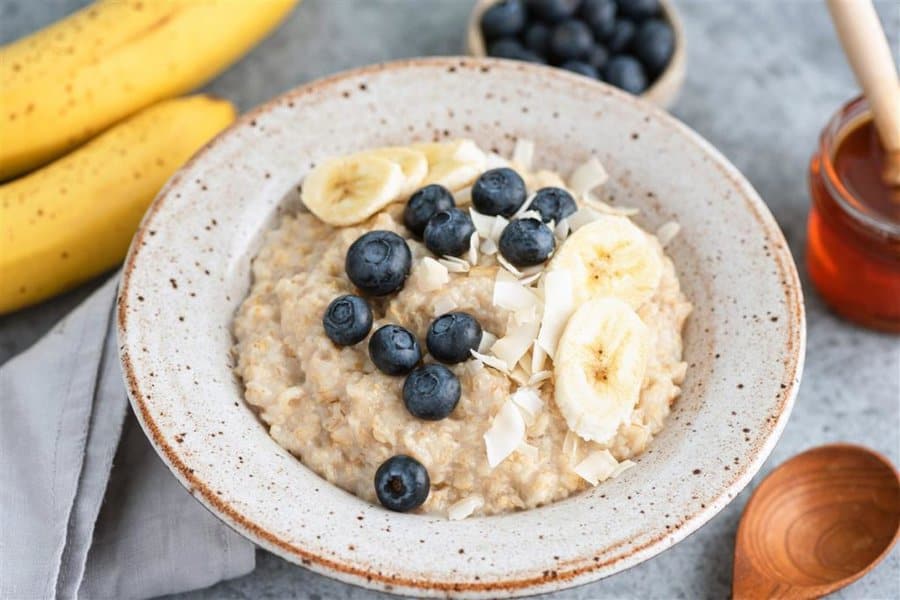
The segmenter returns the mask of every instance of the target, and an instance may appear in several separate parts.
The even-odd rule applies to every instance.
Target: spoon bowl
[[[755,491],[746,508],[738,529],[735,555],[733,593],[735,599],[754,598],[816,598],[842,588],[865,574],[887,555],[900,533],[900,475],[884,456],[862,447],[848,444],[834,444],[811,449],[787,461],[772,472]]]

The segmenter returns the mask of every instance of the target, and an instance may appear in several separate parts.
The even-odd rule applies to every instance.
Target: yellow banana
[[[0,49],[0,180],[17,175],[53,159],[138,110],[159,101],[191,90],[216,75],[252,47],[283,19],[299,0],[102,0],[48,28]]]
[[[29,305],[66,290],[116,265],[123,259],[131,239],[148,205],[169,177],[202,146],[235,119],[235,109],[229,102],[204,95],[162,102],[146,109],[110,129],[68,155],[39,170],[0,187],[0,315]]]

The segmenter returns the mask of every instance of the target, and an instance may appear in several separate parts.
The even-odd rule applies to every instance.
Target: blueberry
[[[518,34],[526,24],[526,10],[522,0],[501,0],[488,8],[482,15],[480,24],[482,33],[487,40],[491,40],[506,36],[512,36]]]
[[[512,220],[502,232],[499,242],[499,250],[503,257],[515,266],[522,267],[541,264],[548,258],[555,248],[555,241],[554,234],[547,225],[536,219],[525,218]]]
[[[661,8],[659,0],[618,0],[619,12],[623,15],[634,20],[638,21],[659,15]]]
[[[446,366],[439,364],[430,364],[414,369],[407,377],[403,387],[403,401],[408,411],[414,416],[421,419],[434,421],[446,418],[454,410],[461,396],[461,386],[457,377]]]
[[[612,32],[617,11],[617,6],[614,0],[584,0],[580,8],[579,14],[581,18],[591,29],[598,40],[606,39]]]
[[[540,188],[536,193],[534,198],[529,206],[529,209],[538,211],[541,215],[542,221],[546,223],[552,221],[557,224],[563,219],[576,212],[577,206],[571,194],[562,188],[552,187]]]
[[[641,24],[632,42],[633,54],[642,62],[648,73],[656,76],[663,71],[673,54],[675,42],[674,33],[670,25],[664,21],[657,19],[650,19]]]
[[[370,307],[363,298],[353,295],[343,295],[333,300],[326,309],[323,319],[323,324],[326,335],[336,344],[340,346],[347,346],[355,344],[363,340],[371,329],[373,317]]]
[[[562,69],[595,79],[599,78],[599,73],[593,66],[585,62],[577,60],[569,60],[559,65]]]
[[[426,469],[418,460],[406,455],[396,455],[386,461],[377,469],[374,480],[376,494],[380,503],[389,510],[400,512],[407,512],[421,506],[427,498],[430,490],[430,479]]]
[[[381,230],[366,232],[350,246],[345,259],[345,270],[352,283],[365,293],[376,296],[383,296],[401,289],[410,271],[412,258],[410,250],[405,240],[394,232]]]
[[[471,357],[470,350],[477,350],[481,342],[483,334],[482,328],[476,319],[468,313],[462,312],[451,312],[438,317],[429,328],[426,339],[426,344],[429,351],[436,360],[450,364],[462,362]]]
[[[410,372],[421,360],[422,353],[419,343],[413,333],[398,325],[388,324],[375,331],[369,341],[369,354],[372,361],[379,370],[388,375],[401,375]]]
[[[591,50],[586,59],[586,62],[599,72],[602,72],[608,60],[609,56],[608,50],[603,46],[595,45]]]
[[[487,51],[488,55],[493,57],[539,63],[545,63],[544,59],[536,53],[522,46],[520,42],[513,38],[503,38],[495,41],[490,44]]]
[[[572,19],[558,24],[552,30],[549,43],[550,51],[554,58],[561,62],[572,59],[579,59],[585,57],[590,51],[594,43],[593,36],[589,28],[583,22]]]
[[[425,245],[430,251],[438,255],[459,256],[466,252],[470,246],[470,239],[475,229],[469,213],[456,208],[451,209],[440,212],[430,219],[425,229],[423,237]]]
[[[527,195],[525,184],[521,176],[510,168],[503,167],[486,171],[476,181],[471,190],[472,203],[477,211],[485,215],[510,217],[519,209],[525,200]]]
[[[528,0],[528,8],[531,13],[539,19],[549,23],[555,23],[570,17],[574,14],[581,0]]]
[[[633,22],[625,19],[620,19],[615,22],[612,32],[605,41],[605,45],[611,54],[615,54],[623,52],[631,44],[636,32],[636,27]]]
[[[647,78],[641,63],[636,59],[630,56],[622,55],[611,57],[604,71],[604,80],[613,85],[633,94],[640,94],[647,88]]]
[[[526,48],[540,55],[546,55],[548,51],[549,46],[550,28],[544,23],[536,22],[527,27],[522,37],[523,42]]]
[[[455,207],[455,201],[451,192],[441,185],[432,184],[424,187],[413,193],[408,202],[404,211],[403,218],[404,224],[408,230],[421,239],[428,221],[437,213]]]

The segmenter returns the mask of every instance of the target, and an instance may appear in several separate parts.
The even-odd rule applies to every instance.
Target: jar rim
[[[830,119],[819,137],[819,152],[822,168],[824,185],[841,209],[860,224],[885,236],[900,238],[900,225],[877,218],[858,207],[854,197],[839,178],[835,169],[834,162],[835,153],[845,137],[861,123],[873,119],[868,102],[864,96],[860,95],[845,103]]]

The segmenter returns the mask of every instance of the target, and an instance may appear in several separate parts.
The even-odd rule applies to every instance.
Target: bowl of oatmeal
[[[118,316],[122,365],[135,413],[163,460],[200,501],[252,541],[301,565],[351,583],[418,596],[488,597],[549,591],[601,578],[653,556],[705,523],[746,485],[772,449],[787,419],[802,369],[804,320],[797,274],[782,235],[756,193],[731,165],[698,136],[661,111],[603,85],[544,68],[501,61],[445,58],[407,61],[359,69],[303,86],[246,115],[177,174],[154,203],[132,245],[121,285]]]

